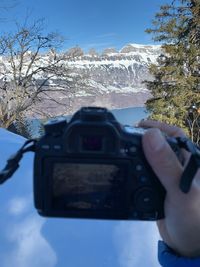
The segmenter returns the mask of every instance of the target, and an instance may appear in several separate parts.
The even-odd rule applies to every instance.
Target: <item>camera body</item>
[[[165,191],[163,187],[148,163],[144,155],[141,141],[144,129],[121,125],[115,118],[111,112],[104,108],[92,107],[84,107],[75,113],[68,123],[65,119],[49,121],[45,126],[45,134],[38,141],[35,148],[34,171],[34,196],[35,206],[41,216],[53,217],[86,218],[101,219],[142,220],[157,220],[164,217],[164,207]],[[172,149],[176,152],[177,148],[172,145]]]

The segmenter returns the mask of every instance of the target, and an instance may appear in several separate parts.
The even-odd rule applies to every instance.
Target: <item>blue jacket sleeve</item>
[[[158,244],[158,258],[159,262],[162,267],[200,267],[200,257],[198,258],[190,258],[182,257],[178,255],[169,247],[162,241],[159,241]]]

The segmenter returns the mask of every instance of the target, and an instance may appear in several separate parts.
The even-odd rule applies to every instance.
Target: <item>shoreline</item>
[[[46,113],[47,117],[51,117],[68,116],[72,115],[83,106],[91,106],[104,107],[110,110],[117,110],[133,108],[145,108],[145,103],[150,97],[150,92],[128,93],[119,93],[114,92],[101,95],[97,95],[81,97],[76,97],[72,99],[67,98],[67,97],[60,100],[61,105],[49,100],[45,100],[44,102],[40,103],[36,106],[36,110],[41,111],[41,115],[35,112],[28,112],[27,114],[29,118],[41,119],[45,119],[45,111]]]

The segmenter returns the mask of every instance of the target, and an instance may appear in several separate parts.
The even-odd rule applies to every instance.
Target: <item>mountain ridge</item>
[[[47,107],[47,110],[51,115],[53,110],[57,110],[53,115],[59,115],[73,113],[82,106],[104,106],[109,109],[133,107],[141,107],[145,105],[146,100],[150,98],[150,94],[143,82],[145,80],[152,80],[153,78],[150,74],[148,69],[150,64],[155,63],[157,58],[162,52],[161,45],[127,44],[118,51],[114,52],[104,53],[100,55],[92,55],[86,54],[73,58],[68,63],[73,72],[77,73],[82,77],[88,77],[87,84],[76,90],[75,97],[70,99],[66,97],[58,100],[63,104],[68,103],[69,108],[67,110],[61,106],[58,112],[58,106],[56,109],[56,104],[52,103],[50,108]]]
[[[45,110],[49,116],[57,116],[69,114],[74,112],[82,106],[94,105],[95,106],[104,106],[110,109],[144,106],[146,100],[150,97],[150,93],[143,82],[145,80],[152,80],[153,78],[149,72],[149,67],[151,63],[155,64],[157,58],[162,52],[161,45],[155,45],[131,44],[124,45],[118,52],[112,48],[108,48],[100,55],[96,53],[91,54],[87,53],[78,55],[76,56],[70,55],[69,51],[60,53],[64,59],[62,63],[67,65],[72,74],[79,76],[82,83],[76,83],[72,84],[74,93],[64,94],[58,91],[56,92],[48,92],[43,101],[36,103],[36,108],[39,112],[30,111],[28,116],[37,116]],[[36,64],[46,64],[44,63],[60,55],[53,50],[41,56],[41,60]],[[62,81],[59,77],[55,77],[48,81],[49,86],[54,85],[54,88],[58,88],[62,86]],[[8,68],[5,62],[5,58],[0,57],[0,68],[3,64]],[[42,82],[45,77],[37,76],[38,81]]]

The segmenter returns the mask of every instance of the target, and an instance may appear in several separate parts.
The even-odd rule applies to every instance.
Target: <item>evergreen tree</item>
[[[147,101],[146,105],[152,119],[159,120],[174,124],[183,128],[194,142],[198,144],[200,143],[200,0],[174,0],[169,4],[167,4],[160,7],[160,11],[155,15],[152,28],[145,30],[149,33],[153,34],[153,40],[162,43],[163,54],[158,59],[156,64],[150,66],[150,71],[154,77],[154,81],[145,81],[146,84],[152,95],[152,98]]]

